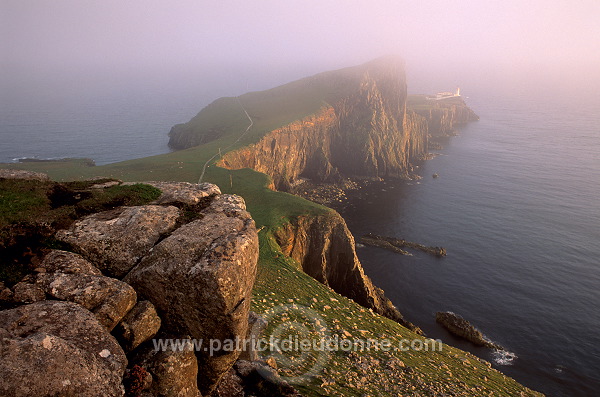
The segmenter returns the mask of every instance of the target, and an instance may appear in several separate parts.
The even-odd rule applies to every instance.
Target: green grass
[[[425,395],[423,382],[434,388],[450,388],[458,395],[487,395],[491,392],[496,396],[516,396],[522,391],[529,395],[536,395],[512,379],[505,376],[474,356],[445,344],[440,351],[381,351],[360,352],[361,359],[347,352],[339,351],[328,354],[314,353],[309,357],[305,357],[288,371],[279,364],[280,374],[291,378],[297,388],[306,396],[387,396],[410,395],[416,391]],[[376,340],[388,339],[392,346],[399,346],[401,339],[426,339],[394,322],[360,306],[353,301],[339,295],[299,270],[299,265],[281,252],[270,231],[264,230],[259,233],[260,247],[259,269],[253,293],[252,310],[268,318],[271,324],[263,335],[267,340],[275,329],[282,330],[280,308],[285,307],[284,319],[287,326],[295,320],[304,324],[308,331],[298,332],[299,335],[315,335],[315,317],[324,330],[320,333],[347,339]],[[386,368],[393,356],[414,370],[400,377],[390,374]],[[322,360],[322,368],[313,377],[298,377],[311,368],[318,360]],[[372,363],[369,370],[360,369],[363,361]],[[309,363],[305,367],[300,362]]]

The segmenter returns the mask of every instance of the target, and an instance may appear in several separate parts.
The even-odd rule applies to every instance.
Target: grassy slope
[[[398,324],[372,313],[335,293],[298,270],[298,265],[283,255],[272,238],[271,231],[297,215],[328,212],[327,208],[286,193],[270,191],[267,186],[270,182],[267,176],[249,169],[239,170],[224,170],[213,165],[208,168],[204,181],[216,183],[224,193],[234,193],[243,196],[258,227],[266,227],[261,232],[260,260],[259,273],[254,293],[254,309],[259,313],[288,300],[313,309],[327,320],[329,328],[341,327],[334,332],[363,330],[371,337],[387,335],[392,338],[415,337],[413,333]],[[101,176],[117,178],[127,181],[167,180],[197,182],[204,163],[222,148],[229,147],[247,127],[248,121],[237,98],[223,98],[218,105],[205,110],[201,122],[225,130],[223,137],[204,145],[167,154],[90,168],[79,162],[61,162],[12,164],[5,167],[47,172],[54,180],[73,180]],[[268,131],[309,115],[349,90],[351,86],[350,82],[357,69],[349,68],[340,73],[333,79],[326,73],[263,92],[244,94],[239,99],[254,121],[254,127],[233,149],[255,142]],[[514,395],[522,386],[485,366],[469,354],[444,345],[443,353],[414,353],[399,357],[408,365],[413,366],[422,373],[423,379],[445,382],[448,375],[438,367],[444,362],[453,374],[469,385],[484,384],[501,395]],[[322,380],[315,378],[301,389],[307,396],[340,395],[348,396],[365,394],[340,382],[331,386],[320,387]],[[348,368],[347,358],[341,353],[333,356],[327,367],[334,378],[347,379]],[[397,395],[382,392],[382,378],[371,385],[370,395]],[[482,384],[483,375],[490,379]],[[381,351],[377,357],[385,358]],[[463,364],[468,359],[470,366]]]

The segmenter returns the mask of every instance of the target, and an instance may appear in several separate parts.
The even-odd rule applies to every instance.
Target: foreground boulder
[[[17,397],[22,396],[123,396],[122,377],[128,362],[123,351],[117,342],[96,319],[92,313],[75,303],[52,301],[43,301],[0,312],[0,395]]]
[[[184,342],[179,349],[166,348],[161,350],[156,348],[151,344],[143,348],[136,354],[132,360],[134,363],[150,373],[152,381],[147,391],[153,396],[170,397],[200,397],[201,395],[197,385],[198,373],[198,366],[193,346],[189,341],[189,337],[175,339]]]
[[[436,321],[445,327],[450,332],[455,335],[463,338],[473,343],[478,346],[483,346],[496,349],[503,350],[503,348],[487,339],[482,333],[466,320],[460,316],[452,312],[436,312]]]
[[[72,245],[75,250],[101,270],[104,274],[114,277],[121,278],[151,249],[161,236],[170,232],[175,228],[180,212],[176,207],[170,206],[147,205],[135,207],[126,207],[94,214],[75,222],[69,230],[62,230],[57,233],[56,238]]]
[[[74,302],[93,312],[98,320],[110,332],[132,308],[135,304],[137,296],[135,290],[127,284],[116,279],[102,276],[83,274],[43,273],[37,276],[37,285],[41,286],[45,293],[57,299]]]
[[[212,196],[221,194],[219,187],[213,184],[207,183],[194,184],[187,182],[166,182],[159,181],[155,182],[143,182],[161,190],[162,192],[161,196],[153,203],[158,204],[179,204],[196,205],[200,203],[205,199]]]
[[[258,254],[258,238],[254,222],[246,210],[244,200],[237,196],[221,195],[213,199],[211,204],[200,213],[201,217],[179,228],[155,246],[151,252],[123,279],[135,288],[140,295],[154,304],[163,322],[163,326],[170,332],[198,339],[226,342],[244,338],[247,332],[251,293],[256,275]],[[198,356],[202,381],[201,390],[203,394],[209,394],[224,373],[229,370],[239,355],[239,351],[221,350],[212,354],[202,351],[198,352]]]
[[[161,325],[161,321],[153,305],[148,301],[140,301],[132,308],[114,330],[113,333],[127,351],[131,351],[144,342],[155,336],[159,330]]]
[[[101,276],[103,274],[96,267],[80,255],[71,252],[59,250],[53,250],[46,254],[40,266],[42,268],[47,272],[52,273],[56,272],[70,274],[84,274],[97,275]]]

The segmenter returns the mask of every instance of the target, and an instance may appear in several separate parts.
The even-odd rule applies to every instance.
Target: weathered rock
[[[264,362],[258,361],[252,361],[238,360],[234,367],[237,374],[242,380],[246,393],[250,395],[263,396],[299,397],[301,394],[279,376],[274,369]]]
[[[16,396],[122,396],[124,392],[121,382],[128,361],[118,343],[99,323],[89,311],[74,303],[53,301],[43,301],[0,312],[0,395]]]
[[[246,336],[251,292],[256,274],[258,254],[258,239],[254,222],[246,211],[244,201],[236,196],[222,195],[216,197],[208,208],[202,211],[201,218],[179,228],[161,242],[124,278],[142,296],[154,304],[163,322],[170,331],[181,334],[188,334],[197,339],[222,341],[240,339]],[[238,357],[240,351],[220,352],[211,356],[206,352],[198,352],[203,382],[200,389],[204,393],[210,391]]]
[[[5,169],[0,169],[0,178],[9,179],[22,179],[27,180],[48,181],[50,177],[46,174],[37,172],[21,170]]]
[[[74,223],[70,230],[62,230],[57,233],[57,238],[70,244],[83,256],[92,262],[104,273],[110,276],[121,278],[151,249],[161,236],[173,230],[180,215],[180,211],[176,207],[168,206],[147,205],[135,207],[125,207],[88,216]]]
[[[152,338],[159,331],[161,324],[161,320],[157,314],[153,305],[148,301],[140,301],[134,306],[114,329],[113,333],[117,338],[126,351],[130,351],[134,349],[142,343]]]
[[[72,274],[102,275],[101,271],[88,261],[78,254],[66,251],[58,250],[51,250],[44,258],[40,266],[50,273],[56,272]]]
[[[239,376],[235,370],[236,369],[230,368],[221,379],[217,387],[211,396],[216,397],[245,397],[246,395],[244,388],[243,381]]]
[[[454,335],[461,337],[479,346],[483,346],[491,348],[503,350],[501,346],[495,344],[488,339],[478,330],[466,320],[460,316],[452,312],[436,312],[436,321],[441,324]]]
[[[213,195],[221,194],[219,187],[213,184],[207,183],[194,184],[187,182],[143,182],[161,190],[163,194],[153,203],[160,204],[174,204],[181,203],[191,205],[199,204],[201,200]]]
[[[129,311],[136,303],[136,292],[131,286],[117,279],[101,276],[82,274],[44,273],[37,276],[37,285],[43,289],[47,294],[57,299],[75,302],[94,313],[99,322],[110,331]]]
[[[5,287],[4,283],[0,281],[0,302],[4,301],[5,302],[12,302],[14,293],[9,288]]]
[[[181,338],[174,338],[180,341],[188,340],[182,347],[182,349],[172,349],[168,348],[163,351],[155,350],[153,345],[146,346],[134,355],[132,362],[140,366],[152,374],[152,383],[149,389],[150,393],[155,396],[168,397],[200,397],[200,394],[197,383],[198,373],[198,365],[194,351],[193,345],[189,342],[189,335]]]
[[[267,321],[257,314],[251,311],[249,313],[248,326],[248,330],[246,335],[246,339],[247,343],[239,357],[240,360],[254,361],[259,359],[256,343],[258,343],[260,336],[264,330],[268,326]]]
[[[44,300],[46,297],[43,289],[37,285],[29,283],[23,282],[19,282],[13,286],[13,301],[20,303],[32,303]]]

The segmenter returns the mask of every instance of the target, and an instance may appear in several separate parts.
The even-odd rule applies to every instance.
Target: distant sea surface
[[[446,247],[449,256],[439,259],[418,252],[411,258],[368,246],[357,249],[367,273],[380,285],[408,319],[422,328],[427,334],[491,361],[495,367],[524,384],[552,396],[593,396],[600,390],[600,97],[595,90],[554,92],[534,86],[471,85],[466,77],[462,89],[468,103],[482,118],[459,129],[460,135],[448,139],[437,157],[420,165],[421,181],[389,181],[369,187],[353,197],[342,212],[356,238],[368,232],[404,238],[411,241]],[[48,158],[89,157],[102,164],[168,152],[168,131],[172,125],[189,120],[205,105],[227,92],[195,89],[154,89],[143,86],[132,87],[116,86],[94,90],[76,91],[70,94],[21,92],[14,98],[5,92],[0,99],[0,163],[23,157]],[[435,311],[454,311],[478,326],[488,337],[515,355],[498,355],[455,338],[435,323]]]

